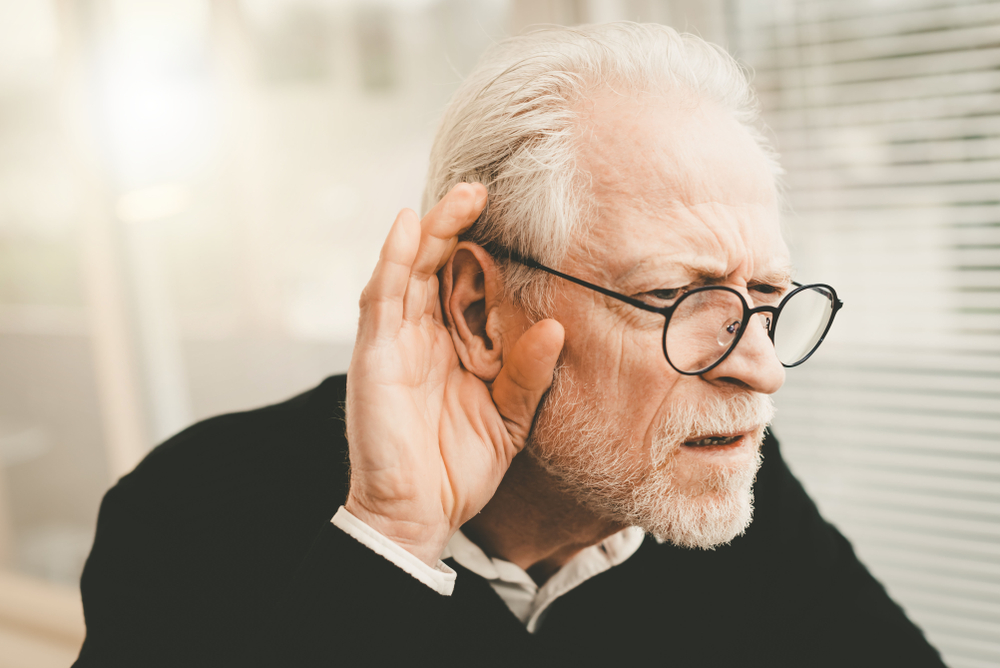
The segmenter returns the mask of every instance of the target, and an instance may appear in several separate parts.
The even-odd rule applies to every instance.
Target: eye
[[[788,289],[786,286],[778,286],[767,284],[753,284],[748,286],[751,291],[766,296],[763,300],[766,303],[771,303],[776,302],[781,299]]]
[[[655,300],[669,302],[674,301],[680,297],[685,292],[685,288],[676,288],[672,289],[662,289],[654,290],[644,293]]]

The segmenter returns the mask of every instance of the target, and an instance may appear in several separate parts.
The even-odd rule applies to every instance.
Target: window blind
[[[755,70],[755,83],[787,173],[787,232],[800,280],[830,282],[846,301],[827,343],[807,365],[789,371],[787,385],[778,396],[775,429],[790,463],[826,515],[852,540],[858,553],[954,668],[1000,666],[1000,3],[923,0],[733,0],[732,49]]]

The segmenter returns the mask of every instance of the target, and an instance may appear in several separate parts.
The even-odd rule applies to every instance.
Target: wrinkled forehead
[[[622,94],[598,88],[594,95],[579,103],[578,155],[583,167],[595,178],[595,186],[617,190],[634,184],[667,190],[672,197],[690,203],[702,201],[743,202],[754,200],[764,203],[777,202],[777,189],[772,164],[749,130],[741,124],[728,109],[698,94],[682,89],[671,92]]]
[[[654,229],[659,241],[668,242],[670,237],[701,250],[716,250],[734,255],[738,247],[757,256],[782,255],[774,261],[787,261],[787,250],[781,238],[777,186],[771,161],[750,132],[720,105],[689,92],[623,95],[605,89],[581,104],[578,143],[579,168],[589,177],[595,218],[592,236],[623,234],[646,244],[643,223],[662,223]]]

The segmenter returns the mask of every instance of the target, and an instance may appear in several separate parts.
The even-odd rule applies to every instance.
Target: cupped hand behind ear
[[[486,189],[480,184],[457,184],[421,221],[412,210],[403,210],[397,217],[381,251],[379,261],[362,295],[358,335],[348,374],[346,416],[351,465],[350,489],[346,509],[430,565],[435,564],[452,534],[490,500],[515,455],[524,447],[539,402],[549,387],[563,340],[563,327],[553,320],[541,320],[525,332],[504,357],[504,365],[490,388],[462,366],[441,316],[437,274],[458,244],[457,236],[474,222],[486,204]]]

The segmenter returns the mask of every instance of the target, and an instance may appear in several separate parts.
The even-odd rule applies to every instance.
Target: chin
[[[669,458],[642,479],[633,481],[630,486],[605,487],[603,494],[591,489],[589,505],[627,524],[640,527],[659,541],[687,548],[711,549],[728,543],[745,532],[753,518],[753,484],[762,459],[758,448],[750,460],[726,465],[704,465],[692,471],[689,466],[679,467],[675,458]]]
[[[600,450],[590,450],[586,461],[566,457],[564,451],[552,457],[539,447],[525,451],[548,472],[562,490],[591,512],[619,525],[640,527],[659,541],[687,548],[711,549],[728,543],[745,532],[753,518],[753,484],[762,459],[758,449],[753,458],[738,464],[705,464],[699,467],[680,466],[675,457],[669,457],[651,470],[639,471],[612,466],[610,461],[599,462],[592,455]]]
[[[602,404],[557,377],[524,452],[548,473],[554,485],[588,511],[621,526],[639,526],[660,541],[688,548],[711,549],[728,543],[746,531],[753,517],[753,484],[761,462],[760,448],[765,427],[775,412],[768,396],[747,392],[674,403],[640,458],[627,455],[641,450],[621,429],[621,420],[615,420],[601,409]],[[705,434],[743,434],[741,446],[691,448],[689,443]]]
[[[641,493],[635,500],[635,523],[660,542],[669,542],[680,547],[710,550],[729,543],[736,537],[743,535],[753,520],[753,499],[752,481],[744,487],[711,493],[689,494],[677,493],[658,498],[642,498]]]

